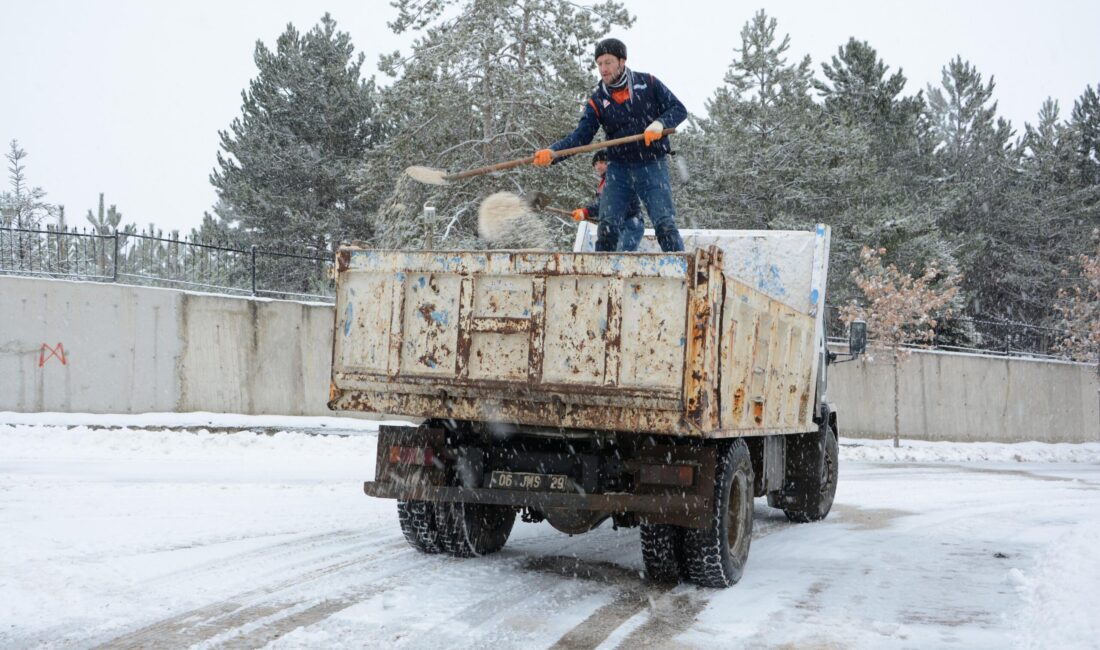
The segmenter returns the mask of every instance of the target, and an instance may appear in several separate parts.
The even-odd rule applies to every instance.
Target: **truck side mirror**
[[[866,348],[867,332],[867,323],[862,320],[854,320],[850,323],[849,342],[849,352],[853,357],[864,353]]]

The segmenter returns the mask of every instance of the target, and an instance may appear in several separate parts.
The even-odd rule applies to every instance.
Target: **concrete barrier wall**
[[[257,300],[184,293],[181,297],[180,316],[181,351],[179,369],[179,410],[257,414],[332,415],[326,406],[330,376],[333,311],[331,306],[282,301]]]
[[[1100,442],[1100,379],[1095,365],[966,354],[917,351],[898,364],[900,437],[925,440],[991,441]],[[893,437],[894,428],[894,366],[889,351],[872,350],[872,359],[831,366],[827,395],[837,408],[842,436]]]
[[[0,277],[0,409],[25,412],[49,411],[106,413],[161,412],[174,410],[178,404],[177,367],[181,346],[178,328],[180,292],[91,283]]]
[[[331,415],[327,407],[334,308],[324,305],[199,294],[151,288],[0,276],[0,411],[55,411],[118,413],[209,411],[252,414]],[[924,440],[1081,442],[1100,441],[1100,380],[1093,365],[929,352],[916,352],[899,366],[901,436]],[[841,435],[883,437],[893,435],[893,367],[888,353],[879,352],[872,359],[831,366],[828,396],[838,409]]]
[[[131,286],[0,276],[0,411],[120,413],[209,411],[252,414],[335,415],[327,409],[333,318],[332,308],[326,305],[230,297]]]

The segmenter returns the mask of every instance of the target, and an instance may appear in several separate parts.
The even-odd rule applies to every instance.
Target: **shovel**
[[[434,185],[445,185],[452,181],[460,180],[494,172],[510,169],[532,163],[534,156],[494,164],[452,174],[448,174],[445,170],[421,166],[408,167],[405,171],[410,178],[422,183]],[[552,152],[553,159],[589,152],[613,146],[644,140],[644,133],[624,137]],[[666,136],[676,133],[676,129],[670,127],[662,132]]]

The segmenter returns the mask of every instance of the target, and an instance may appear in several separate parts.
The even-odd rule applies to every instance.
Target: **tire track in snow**
[[[321,563],[330,562],[366,548],[375,549],[404,548],[403,538],[388,527],[384,530],[378,529],[360,530],[346,529],[305,535],[201,562],[140,580],[131,586],[136,591],[155,591],[165,585],[173,586],[178,590],[182,585],[224,582],[226,574],[233,573],[254,584],[262,578],[263,572],[250,567],[248,563],[261,561],[268,566],[266,572],[277,571],[281,574],[298,569],[307,571]],[[52,627],[46,634],[47,639],[68,639],[86,646],[105,635],[87,627],[64,624]],[[216,545],[207,544],[179,545],[175,550]],[[165,552],[165,549],[152,549],[132,556]],[[402,540],[401,544],[391,543],[379,545],[388,540]],[[240,537],[243,541],[270,536]]]
[[[699,614],[710,602],[704,591],[696,590],[682,593],[670,594],[652,601],[650,617],[647,621],[627,635],[616,647],[623,648],[651,648],[658,647],[665,648],[672,645],[671,641],[674,637],[690,628]]]
[[[205,561],[150,578],[147,583],[174,581],[180,576],[192,576],[200,572],[220,571],[228,567],[235,567],[247,562],[259,560],[269,563],[287,558],[291,559],[341,544],[344,549],[349,544],[362,543],[373,540],[397,537],[390,529],[352,530],[345,529],[299,537]],[[215,545],[229,541],[239,541],[259,539],[255,537],[245,537],[234,540],[223,540],[209,544],[193,544],[170,549],[152,549],[142,553],[155,553]]]
[[[349,548],[303,564],[322,562],[321,566],[255,589],[173,616],[107,642],[103,647],[120,648],[175,647],[197,643],[225,632],[274,615],[300,604],[300,598],[273,602],[273,596],[357,566],[368,568],[389,561],[393,557],[416,553],[402,540],[379,548],[373,542],[371,551],[348,557]],[[421,563],[413,562],[402,567],[399,571],[407,571],[417,567]],[[364,544],[354,544],[351,549],[359,550]],[[281,573],[285,575],[285,567],[281,567]]]
[[[697,616],[709,603],[710,590],[688,587],[689,591],[681,591],[677,586],[648,583],[637,572],[615,564],[586,562],[575,558],[551,557],[542,559],[534,559],[527,564],[529,569],[560,573],[578,578],[618,586],[620,590],[609,603],[599,608],[583,621],[563,635],[551,648],[561,650],[574,650],[595,648],[605,641],[621,626],[646,609],[650,610],[649,619],[632,631],[616,646],[623,648],[668,646],[674,637],[690,628]],[[774,518],[763,520],[769,523],[763,526],[756,525],[763,511],[754,514],[753,541],[795,526],[791,522]]]
[[[647,607],[652,599],[658,598],[673,588],[668,585],[646,585],[636,571],[616,564],[604,562],[591,562],[563,556],[546,556],[529,559],[525,569],[613,586],[618,588],[611,602],[598,608],[579,624],[567,632],[551,647],[560,650],[574,650],[594,648],[605,640],[624,623]]]
[[[327,598],[308,606],[308,601],[283,606],[280,616],[255,618],[247,624],[235,626],[205,640],[204,646],[235,649],[249,649],[262,647],[299,628],[317,623],[346,608],[400,586],[406,584],[404,575],[439,560],[456,561],[452,558],[424,555],[410,550],[416,559],[393,570],[381,574],[375,573],[370,575],[371,584],[335,598]]]

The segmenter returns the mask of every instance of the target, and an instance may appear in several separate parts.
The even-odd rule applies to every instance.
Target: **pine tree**
[[[443,188],[418,184],[403,175],[406,166],[423,165],[458,171],[530,155],[574,129],[584,99],[596,83],[592,53],[595,43],[614,26],[629,26],[632,20],[620,3],[608,2],[586,7],[564,0],[467,0],[454,6],[433,0],[396,0],[398,16],[390,25],[395,33],[417,32],[410,53],[395,52],[382,58],[380,68],[395,81],[382,92],[381,112],[393,130],[386,144],[372,152],[360,171],[362,195],[386,199],[380,218],[387,224],[376,243],[386,246],[476,247],[476,207],[486,196],[501,189],[521,193],[540,191],[550,196],[558,207],[571,207],[590,198],[594,185],[588,163],[565,162],[546,170],[518,168],[504,174],[475,178]],[[436,222],[425,223],[422,206],[428,202],[436,208]],[[571,224],[560,229],[563,245],[573,229]]]
[[[21,231],[36,230],[42,227],[44,221],[59,214],[59,208],[44,201],[47,193],[40,187],[30,186],[27,181],[24,161],[28,154],[19,146],[17,141],[13,139],[7,154],[10,190],[0,194],[0,227],[6,230],[0,233],[0,249],[7,250],[6,266],[14,270],[26,270],[45,261],[40,259],[43,242],[39,233]],[[45,255],[51,255],[48,249]]]
[[[1012,199],[1011,216],[999,227],[993,223],[993,248],[1008,257],[1000,262],[1003,274],[996,286],[1000,291],[993,297],[1002,313],[1016,320],[1045,325],[1056,325],[1052,309],[1056,293],[1064,286],[1065,272],[1073,266],[1071,260],[1086,252],[1088,237],[1088,189],[1080,187],[1075,169],[1072,132],[1068,125],[1060,120],[1058,103],[1048,98],[1039,111],[1037,125],[1025,124],[1025,133],[1016,147],[1019,158],[1010,191]],[[1049,342],[1041,341],[1040,347],[1045,349]]]
[[[820,113],[809,95],[811,76],[809,56],[788,65],[786,55],[790,47],[789,35],[777,40],[777,21],[760,10],[740,31],[741,45],[724,78],[724,84],[706,104],[708,115],[702,127],[706,135],[704,168],[710,171],[710,178],[701,177],[691,192],[711,197],[710,204],[703,206],[706,213],[696,217],[697,222],[707,227],[780,228],[812,223],[820,197],[815,186],[806,182],[804,171],[818,164],[822,134],[814,117]]]
[[[100,193],[97,212],[93,214],[90,208],[87,213],[86,218],[91,225],[95,234],[104,235],[111,235],[118,231],[132,233],[137,231],[135,224],[122,224],[122,213],[118,210],[116,205],[112,204],[105,211],[105,202],[104,193]]]
[[[16,140],[12,140],[7,155],[10,191],[0,194],[0,225],[5,228],[32,229],[40,228],[45,220],[56,217],[58,210],[57,206],[45,202],[46,192],[40,187],[32,187],[28,183],[25,171],[26,151],[20,148]]]
[[[970,314],[985,319],[1015,319],[1019,317],[1010,307],[1005,297],[1019,295],[1020,289],[1002,280],[1010,271],[1004,264],[1010,261],[1011,251],[1005,251],[1005,243],[1018,228],[1024,216],[1011,190],[1018,154],[1011,142],[1013,131],[1010,123],[996,116],[997,103],[993,100],[994,80],[986,82],[974,66],[956,56],[944,69],[940,88],[929,86],[927,116],[933,147],[932,162],[935,179],[932,186],[940,231],[950,244],[965,278],[963,289]],[[994,335],[987,328],[986,337]]]
[[[830,289],[833,302],[848,302],[859,290],[849,279],[862,246],[886,249],[886,260],[903,268],[924,267],[933,264],[948,268],[957,262],[939,233],[931,194],[929,165],[922,146],[920,117],[925,105],[922,93],[907,98],[901,95],[907,81],[901,69],[892,73],[873,47],[853,38],[840,47],[829,63],[821,64],[826,81],[814,80],[814,86],[824,99],[824,117],[845,145],[835,150],[846,159],[850,183],[826,192],[834,206],[830,211],[834,237]]]
[[[1100,83],[1095,90],[1090,84],[1074,105],[1071,123],[1076,143],[1077,166],[1082,183],[1089,185],[1100,185],[1100,91]]]
[[[332,251],[341,239],[368,238],[374,230],[368,216],[373,207],[357,193],[353,173],[379,138],[381,129],[375,120],[376,96],[373,80],[361,79],[362,54],[356,56],[348,33],[338,31],[336,21],[326,13],[318,25],[304,35],[289,24],[272,51],[257,41],[254,58],[259,71],[243,94],[242,115],[233,121],[228,131],[220,132],[221,150],[218,154],[218,167],[210,177],[222,205],[229,209],[223,218],[234,219],[249,242],[266,246],[280,245],[323,254]]]
[[[919,154],[917,121],[924,107],[923,94],[918,92],[913,98],[901,96],[907,81],[902,69],[889,74],[890,69],[878,56],[877,51],[866,42],[851,38],[831,59],[831,63],[822,63],[822,71],[828,82],[814,80],[814,86],[824,99],[826,113],[834,119],[870,130],[873,138],[872,152],[879,160],[898,166],[909,165]]]

